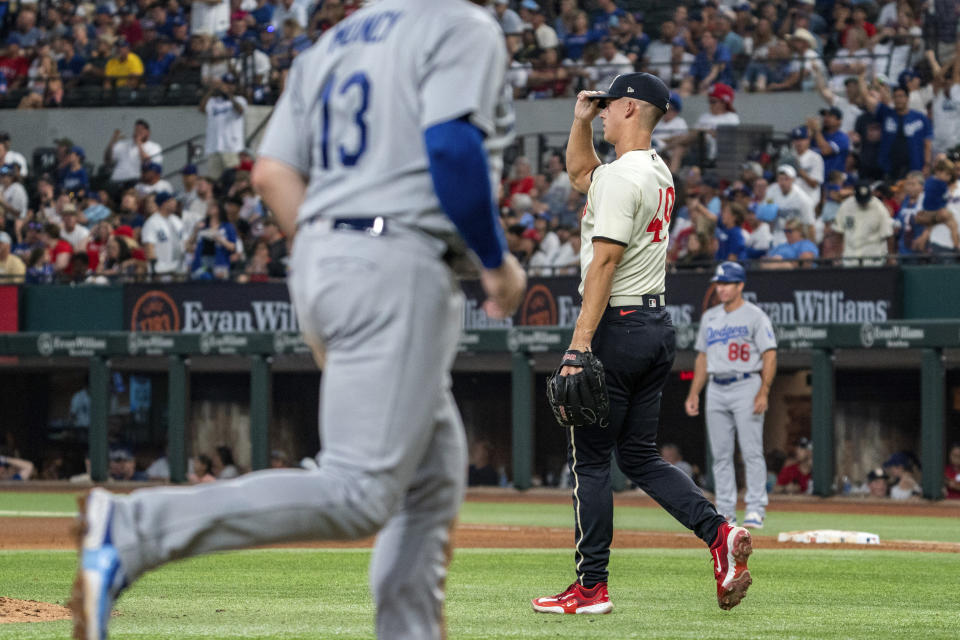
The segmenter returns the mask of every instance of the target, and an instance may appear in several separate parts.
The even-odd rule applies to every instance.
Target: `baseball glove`
[[[605,381],[603,365],[593,353],[573,350],[567,350],[561,364],[547,381],[547,396],[559,425],[566,427],[590,425],[599,422],[601,426],[606,426],[605,420],[609,412],[609,399]],[[560,372],[564,366],[582,367],[578,373],[561,377]]]

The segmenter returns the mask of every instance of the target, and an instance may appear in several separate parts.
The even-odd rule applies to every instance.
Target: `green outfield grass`
[[[763,529],[754,533],[761,536],[775,536],[782,531],[821,529],[836,529],[866,531],[879,535],[881,540],[910,540],[960,542],[960,529],[956,518],[895,515],[877,515],[822,513],[778,512],[774,504]],[[465,523],[527,526],[572,527],[572,507],[564,504],[543,504],[471,501],[464,504],[459,519]],[[77,494],[0,492],[0,515],[19,513],[34,514],[41,511],[53,515],[71,516],[75,512]],[[621,529],[678,532],[687,531],[660,507],[617,506],[615,510],[615,526]]]
[[[960,592],[960,555],[946,554],[811,549],[759,551],[750,561],[755,582],[743,604],[727,613],[716,606],[711,560],[703,550],[616,550],[611,560],[613,613],[605,617],[538,615],[529,608],[528,598],[560,591],[572,579],[572,557],[570,551],[458,550],[450,569],[447,612],[451,639],[564,638],[611,640],[630,638],[670,638],[853,639],[900,638],[953,639],[957,637],[956,593]],[[365,574],[370,552],[321,550],[302,551],[274,550],[221,554],[170,565],[141,579],[118,603],[119,617],[113,619],[111,639],[172,640],[253,638],[317,640],[372,637],[372,609]],[[68,552],[0,552],[0,595],[62,603],[66,599],[76,556]],[[0,626],[1,639],[60,640],[69,636],[67,621]]]

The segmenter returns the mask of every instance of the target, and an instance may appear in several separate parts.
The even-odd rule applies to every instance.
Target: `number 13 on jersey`
[[[667,236],[667,234],[661,235],[664,229],[668,229],[675,200],[675,190],[673,186],[666,189],[662,188],[658,189],[659,195],[658,205],[656,213],[654,217],[646,228],[646,232],[655,234],[651,242],[655,243],[662,242]]]
[[[336,102],[354,99],[351,103],[353,110],[349,115],[356,132],[355,137],[357,141],[355,148],[349,150],[343,145],[336,145],[341,165],[348,167],[355,166],[366,149],[367,143],[367,124],[364,117],[369,106],[370,83],[366,74],[358,71],[349,76],[344,82],[335,88],[338,79],[332,73],[324,85],[321,94],[321,165],[324,170],[329,169],[331,164],[331,148],[330,133],[332,110],[336,113],[345,109]],[[352,98],[355,94],[359,98]]]

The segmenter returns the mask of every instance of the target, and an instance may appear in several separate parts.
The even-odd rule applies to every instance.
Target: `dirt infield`
[[[805,497],[791,498],[779,496],[768,507],[769,512],[802,512],[918,516],[960,518],[960,505],[956,501],[926,502],[899,502],[842,498],[822,499]],[[570,548],[574,542],[572,528],[557,528],[468,524],[460,523],[455,532],[456,546],[464,548]],[[72,520],[68,518],[4,518],[0,533],[0,550],[72,549],[74,545],[70,532]],[[693,535],[686,533],[652,532],[617,530],[614,537],[614,548],[698,548],[702,544]],[[570,493],[560,490],[533,490],[521,493],[510,489],[470,489],[466,500],[476,502],[570,504]],[[911,551],[960,552],[960,543],[885,540],[879,545],[866,548]],[[643,493],[617,493],[614,504],[622,506],[655,507],[656,503]],[[372,540],[363,541],[292,543],[283,547],[335,548],[370,547]],[[755,546],[759,548],[810,548],[802,543],[780,543],[771,537],[755,536]],[[845,545],[851,548],[863,548],[865,545]]]
[[[0,597],[0,624],[9,623],[42,622],[71,619],[70,610],[63,606],[49,603]]]

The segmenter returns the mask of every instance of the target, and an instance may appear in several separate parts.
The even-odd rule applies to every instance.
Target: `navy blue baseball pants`
[[[607,307],[592,341],[592,350],[604,365],[610,400],[608,423],[569,428],[568,433],[568,459],[574,483],[573,499],[576,541],[575,556],[578,583],[587,588],[607,580],[609,553],[613,532],[613,498],[611,484],[611,452],[615,453],[618,465],[629,478],[709,546],[714,541],[719,525],[725,521],[687,475],[661,458],[656,443],[662,390],[675,358],[675,333],[669,315],[664,308],[649,309],[639,306]]]

